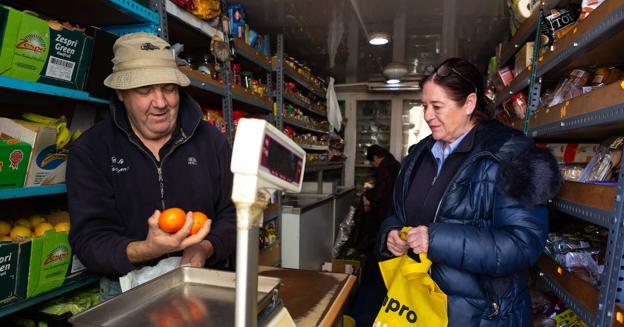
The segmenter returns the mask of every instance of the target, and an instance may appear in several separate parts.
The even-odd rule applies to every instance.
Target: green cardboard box
[[[17,289],[18,291],[17,283],[18,279],[18,265],[20,253],[19,252],[19,245],[12,242],[0,242],[0,306],[3,306],[12,302],[18,298]]]
[[[82,274],[86,270],[72,254],[72,250],[69,244],[67,232],[57,232],[53,230],[46,232],[42,237],[35,237],[31,240],[29,264],[26,297],[29,298],[61,286],[66,282]]]
[[[31,81],[79,89],[83,88],[90,62],[93,39],[78,30],[71,31],[64,28],[58,31],[50,28],[47,21],[25,12],[19,11],[7,6],[0,6],[0,75]]]
[[[31,145],[27,143],[5,135],[0,135],[0,189],[5,188],[18,188],[23,187],[32,149]]]

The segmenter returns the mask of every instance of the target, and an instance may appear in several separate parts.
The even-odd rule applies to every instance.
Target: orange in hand
[[[208,220],[208,218],[204,213],[195,211],[194,213],[193,211],[193,217],[194,221],[189,235],[193,235],[197,233],[203,226]]]
[[[170,208],[165,210],[160,214],[159,221],[159,227],[164,231],[170,233],[174,233],[181,229],[184,225],[186,220],[186,213],[182,209],[178,208]]]

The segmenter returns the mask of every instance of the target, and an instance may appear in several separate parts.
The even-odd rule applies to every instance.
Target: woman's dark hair
[[[438,66],[430,70],[429,74],[426,73],[420,83],[421,90],[426,82],[432,81],[446,90],[452,100],[462,106],[465,102],[468,95],[476,91],[477,101],[475,109],[472,115],[472,119],[477,123],[483,122],[493,119],[494,115],[494,107],[492,101],[485,97],[483,77],[477,68],[472,64],[464,59],[456,58],[451,58],[446,60]]]
[[[380,158],[385,158],[390,155],[391,155],[389,151],[382,147],[378,145],[375,144],[370,146],[367,148],[366,158],[369,162],[373,160],[373,156],[376,156]]]

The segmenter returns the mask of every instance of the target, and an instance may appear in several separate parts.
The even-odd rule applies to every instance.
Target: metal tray
[[[234,326],[235,296],[235,273],[208,269],[187,267],[180,267],[155,279],[113,298],[69,319],[74,326],[120,326],[127,327],[138,326],[142,327],[153,326],[165,327],[174,326]],[[258,312],[260,312],[276,299],[277,288],[280,282],[278,278],[259,276],[258,285]]]

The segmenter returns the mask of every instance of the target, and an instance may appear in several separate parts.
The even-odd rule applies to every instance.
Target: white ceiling
[[[321,76],[333,75],[338,83],[364,81],[380,74],[384,66],[392,61],[395,47],[394,58],[404,58],[405,64],[412,65],[418,60],[416,70],[429,64],[435,64],[452,54],[468,59],[484,69],[489,57],[494,54],[495,45],[509,35],[508,18],[505,0],[353,0],[238,0],[246,9],[246,20],[252,28],[262,34],[270,34],[275,48],[275,35],[282,32],[285,36],[285,53],[312,67],[313,71]],[[329,70],[328,39],[330,27],[334,15],[338,16],[338,24],[342,24],[343,30],[335,58],[335,66]],[[384,46],[370,46],[364,33],[365,28],[368,33],[380,31],[404,37],[405,43],[395,40]],[[392,32],[394,25],[402,29],[401,33]],[[405,13],[404,25],[400,19],[400,13]],[[362,24],[358,18],[358,11]]]

